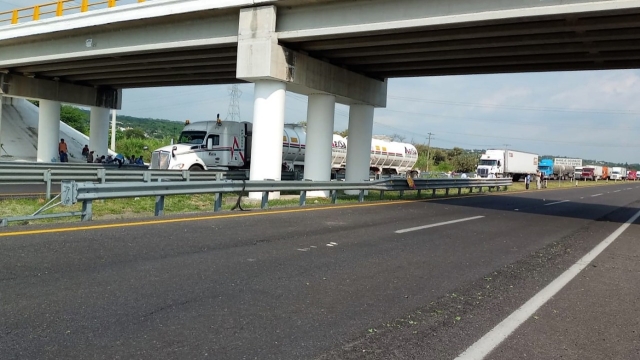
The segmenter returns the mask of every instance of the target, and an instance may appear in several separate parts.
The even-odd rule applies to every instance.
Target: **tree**
[[[348,135],[348,129],[344,129],[346,130],[338,131],[334,131],[334,134],[336,134],[346,138]]]
[[[61,108],[60,116],[60,120],[74,129],[84,134],[88,135],[88,123],[89,121],[87,113],[78,108],[72,106],[64,105]]]
[[[391,136],[392,141],[403,142],[405,141],[406,137],[402,135],[395,133]]]
[[[453,159],[460,156],[464,153],[464,151],[463,149],[458,147],[454,147],[453,149],[447,151],[447,155],[449,159]]]
[[[307,126],[307,121],[302,121],[298,122],[298,125],[305,127]]]
[[[472,172],[475,170],[477,163],[477,159],[475,155],[469,154],[461,154],[453,159],[452,163],[455,171],[462,172]]]
[[[447,156],[446,152],[441,149],[436,149],[432,148],[430,156],[436,166],[437,165],[447,161]]]
[[[147,137],[145,133],[142,129],[138,128],[134,128],[132,129],[126,129],[123,133],[125,139],[144,139]]]

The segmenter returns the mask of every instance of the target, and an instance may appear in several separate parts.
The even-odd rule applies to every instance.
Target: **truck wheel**
[[[514,182],[518,182],[520,179],[520,175],[513,175],[512,181]]]
[[[201,166],[196,164],[197,165],[192,165],[189,169],[189,171],[202,171],[204,170]]]

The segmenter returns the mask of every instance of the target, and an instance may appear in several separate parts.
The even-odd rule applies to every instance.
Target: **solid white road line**
[[[456,358],[455,360],[481,360],[497,347],[503,341],[515,331],[520,325],[526,321],[540,308],[574,278],[596,258],[601,253],[623,233],[626,229],[640,217],[640,211],[639,211],[577,262],[537,294],[505,319],[484,336]]]
[[[591,197],[595,197],[603,195],[601,193],[599,194],[591,195]]]
[[[485,216],[474,216],[476,217],[472,217],[455,220],[444,222],[427,225],[416,227],[405,229],[395,231],[395,233],[399,233],[397,234],[403,233],[420,230],[435,227],[440,226],[457,223],[467,221],[483,218]]]
[[[559,201],[551,203],[546,204],[543,206],[547,206],[563,203],[571,201],[569,200],[561,200],[563,201]]]

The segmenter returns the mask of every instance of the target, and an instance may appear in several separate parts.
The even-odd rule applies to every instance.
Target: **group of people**
[[[531,182],[533,179],[536,183],[536,188],[539,189],[546,187],[546,182],[544,179],[544,174],[539,171],[534,174],[528,174],[525,178],[525,186],[528,191]]]
[[[82,156],[86,159],[87,163],[93,163],[112,164],[116,163],[120,166],[125,164],[134,165],[144,165],[144,160],[141,154],[137,159],[135,155],[125,157],[119,153],[115,156],[107,155],[94,155],[94,151],[90,150],[88,145],[85,145],[82,151]],[[60,162],[68,162],[68,146],[64,139],[61,139],[59,145],[59,156]]]

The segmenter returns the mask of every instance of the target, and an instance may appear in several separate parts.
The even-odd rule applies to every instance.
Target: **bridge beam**
[[[40,100],[39,105],[38,136],[37,162],[54,162],[59,160],[58,143],[60,140],[60,123],[61,103],[57,101]]]
[[[54,101],[89,106],[93,106],[118,109],[121,109],[121,90],[117,89],[85,86],[77,85],[56,81],[34,78],[11,74],[0,74],[0,90],[5,96]]]
[[[242,9],[240,13],[240,20],[238,38],[238,55],[236,75],[238,79],[250,81],[269,79],[283,82],[287,84],[287,90],[298,93],[308,95],[319,93],[331,94],[336,97],[336,101],[343,104],[362,103],[378,107],[386,107],[387,84],[385,80],[370,78],[314,58],[279,45],[276,29],[276,7],[272,5],[259,7]]]

